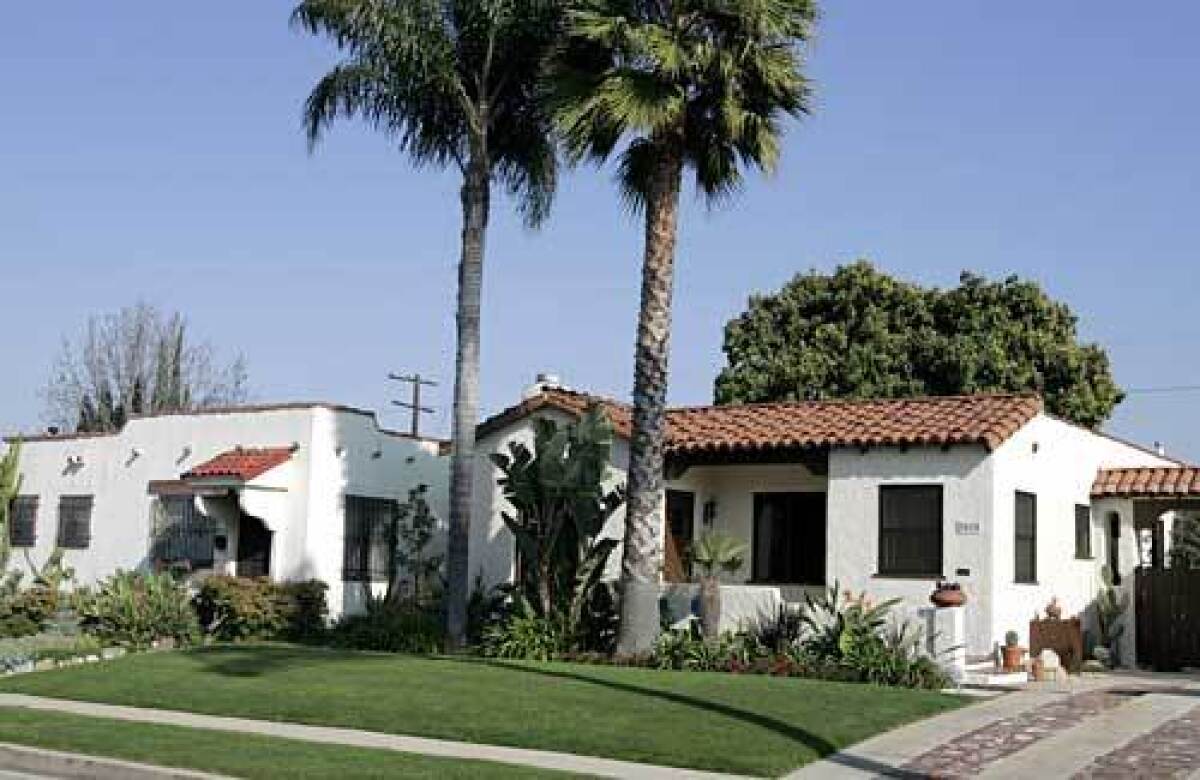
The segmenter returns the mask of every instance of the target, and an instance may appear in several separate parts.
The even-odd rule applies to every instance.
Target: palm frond
[[[741,189],[744,169],[753,167],[770,172],[778,162],[783,117],[800,117],[808,112],[812,88],[802,72],[802,48],[810,39],[816,14],[812,0],[580,0],[566,18],[566,40],[551,53],[547,73],[550,108],[570,161],[603,160],[619,153],[617,177],[626,206],[638,210],[643,204],[654,155],[679,155],[693,174],[698,192],[712,203],[719,203]]]

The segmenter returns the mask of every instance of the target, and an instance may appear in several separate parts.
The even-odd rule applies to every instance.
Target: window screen
[[[943,493],[941,485],[890,485],[880,487],[879,573],[884,575],[903,576],[942,577],[943,514]]]
[[[1037,583],[1037,500],[1034,494],[1017,491],[1015,499],[1015,581],[1019,583]]]
[[[67,549],[85,549],[90,545],[91,535],[91,521],[93,502],[92,496],[61,496],[59,506],[58,530],[57,543],[59,547]]]

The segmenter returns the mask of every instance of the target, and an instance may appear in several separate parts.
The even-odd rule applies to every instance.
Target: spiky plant
[[[691,562],[701,569],[700,588],[701,625],[706,639],[713,640],[719,636],[722,605],[718,572],[733,574],[742,568],[747,546],[734,536],[718,532],[709,532],[702,535],[690,548]]]
[[[10,557],[11,513],[13,502],[20,490],[21,480],[19,469],[21,446],[20,440],[13,440],[0,460],[0,577],[4,574]]]
[[[460,646],[464,638],[468,589],[467,550],[469,535],[474,434],[478,416],[481,288],[485,238],[493,185],[505,187],[530,225],[537,225],[546,217],[556,183],[554,146],[548,122],[536,98],[536,82],[547,47],[556,33],[561,5],[547,0],[304,0],[293,10],[293,23],[305,31],[332,39],[345,58],[317,82],[305,105],[304,122],[310,143],[315,145],[336,119],[356,117],[388,136],[415,165],[457,169],[461,175],[462,228],[457,309],[457,333],[447,573],[447,635],[451,646]]]
[[[649,652],[658,633],[657,587],[662,555],[663,449],[678,205],[685,171],[690,172],[700,193],[711,202],[729,198],[743,185],[742,166],[773,170],[779,157],[782,118],[802,116],[808,109],[809,86],[801,71],[801,47],[810,39],[815,17],[813,0],[580,0],[568,11],[564,39],[549,61],[547,84],[549,103],[571,161],[606,160],[620,149],[617,179],[622,198],[633,211],[644,213],[645,229],[640,311],[636,339],[628,506],[622,565],[622,608],[620,652],[634,654]]]
[[[732,574],[740,570],[744,562],[747,547],[741,540],[730,535],[718,532],[710,532],[702,535],[691,547],[691,561],[703,571],[703,575],[709,577],[716,576],[718,572]]]

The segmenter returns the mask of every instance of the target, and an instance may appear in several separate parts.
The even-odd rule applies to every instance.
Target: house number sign
[[[955,528],[956,534],[962,536],[975,536],[980,534],[982,525],[978,522],[969,522],[955,521]]]

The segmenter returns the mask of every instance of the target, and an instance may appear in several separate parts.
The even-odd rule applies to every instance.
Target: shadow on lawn
[[[386,656],[376,656],[368,654],[347,654],[341,651],[326,648],[294,645],[231,644],[197,648],[189,652],[189,658],[197,663],[205,672],[234,677],[249,678],[266,676],[277,671],[294,670],[300,667],[323,664],[342,656],[352,657],[357,662],[376,659],[387,660]]]
[[[822,757],[835,753],[838,748],[823,738],[779,719],[720,703],[684,694],[591,676],[583,673],[556,669],[538,668],[489,660],[461,658],[451,658],[455,662],[477,664],[542,676],[586,683],[604,687],[623,692],[652,697],[673,703],[710,712],[741,721],[760,728],[771,731],[792,741],[804,745]]]

